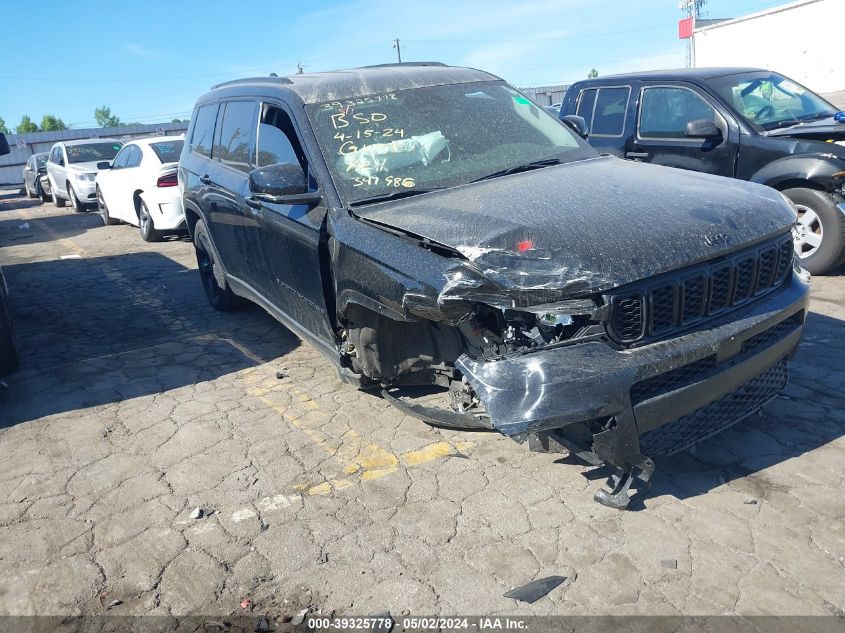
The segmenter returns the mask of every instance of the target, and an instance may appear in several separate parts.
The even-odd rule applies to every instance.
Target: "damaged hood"
[[[730,253],[746,245],[788,231],[796,215],[778,192],[763,186],[727,178],[603,157],[492,179],[402,200],[355,208],[360,218],[450,247],[467,258],[450,270],[439,303],[448,296],[487,302],[493,297],[506,294],[514,306],[602,292],[634,281]]]

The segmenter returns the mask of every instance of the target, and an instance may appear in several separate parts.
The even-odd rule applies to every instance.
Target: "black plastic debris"
[[[504,597],[513,598],[517,600],[531,604],[535,602],[546,595],[565,581],[567,577],[561,576],[549,576],[549,577],[538,579],[520,587],[518,587],[504,594]]]

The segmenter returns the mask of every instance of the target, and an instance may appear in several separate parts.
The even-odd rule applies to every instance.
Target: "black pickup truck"
[[[845,179],[845,114],[816,94],[784,76],[767,70],[735,68],[702,68],[617,75],[573,83],[562,102],[560,117],[578,115],[586,120],[590,143],[599,151],[634,160],[731,177],[767,185],[779,190],[793,203],[799,218],[793,230],[794,247],[803,267],[814,274],[821,274],[845,262],[845,203],[842,196]]]

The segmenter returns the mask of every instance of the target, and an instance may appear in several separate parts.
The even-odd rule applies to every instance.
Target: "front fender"
[[[826,191],[831,192],[836,188],[832,180],[833,175],[845,169],[845,160],[832,154],[818,153],[811,154],[800,154],[781,158],[768,164],[755,173],[749,180],[753,182],[766,185],[778,189],[782,189],[784,185],[791,185],[796,181],[812,182]]]

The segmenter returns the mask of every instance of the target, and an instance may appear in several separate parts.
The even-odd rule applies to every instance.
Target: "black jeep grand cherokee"
[[[602,157],[562,123],[499,78],[477,70],[430,64],[401,64],[324,73],[240,80],[218,85],[197,101],[180,162],[180,185],[204,288],[215,309],[231,309],[244,297],[259,304],[333,360],[343,379],[380,392],[399,408],[433,424],[462,428],[491,428],[541,451],[570,451],[593,464],[616,467],[611,491],[599,491],[598,501],[624,508],[632,479],[647,481],[654,468],[652,457],[672,453],[738,422],[777,395],[787,382],[786,361],[798,345],[807,304],[808,281],[794,265],[790,230],[796,214],[779,192],[756,184]]]

